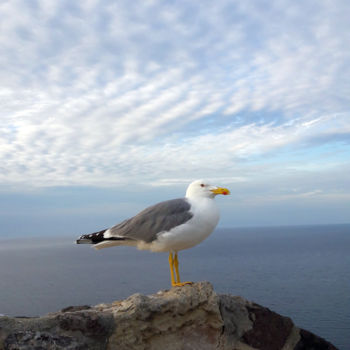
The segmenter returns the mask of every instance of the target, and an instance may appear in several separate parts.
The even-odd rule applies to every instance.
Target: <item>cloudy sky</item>
[[[59,234],[104,228],[134,214],[145,206],[164,199],[182,196],[189,181],[200,178],[231,188],[232,196],[217,199],[222,210],[221,226],[339,223],[349,222],[350,192],[350,39],[349,28],[350,4],[348,0],[264,1],[241,0],[195,1],[136,1],[88,0],[83,2],[44,0],[5,0],[0,3],[0,99],[1,103],[0,146],[0,215],[2,236],[50,233]]]

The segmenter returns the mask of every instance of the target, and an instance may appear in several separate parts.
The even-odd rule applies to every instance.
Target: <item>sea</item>
[[[208,239],[196,247],[179,253],[180,270],[182,281],[208,281],[212,283],[217,293],[239,295],[291,318],[297,326],[308,330],[328,340],[341,350],[350,350],[350,225],[341,225],[231,228],[217,229]],[[11,316],[39,316],[72,305],[93,305],[123,299],[134,293],[151,294],[171,287],[167,254],[141,251],[128,247],[115,247],[96,251],[88,245],[75,245],[75,236],[65,237],[46,237],[0,239],[0,314]]]

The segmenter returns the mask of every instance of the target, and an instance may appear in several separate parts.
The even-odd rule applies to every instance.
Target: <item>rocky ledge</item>
[[[68,307],[59,312],[36,318],[22,318],[0,317],[0,349],[11,350],[41,350],[62,349],[69,350],[98,349],[139,350],[143,349],[152,350],[207,350],[212,349],[221,350],[314,350],[335,350],[334,346],[325,340],[305,330],[296,327],[290,318],[282,316],[264,307],[236,296],[216,294],[208,281],[174,288],[168,291],[161,291],[156,294],[148,296],[137,294],[131,296],[125,300],[115,302],[111,304],[102,304],[92,307],[88,306]]]

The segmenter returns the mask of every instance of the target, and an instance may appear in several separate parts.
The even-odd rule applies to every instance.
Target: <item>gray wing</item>
[[[156,239],[158,234],[161,232],[167,231],[186,222],[192,218],[193,214],[190,212],[191,206],[185,197],[178,199],[170,200],[162,202],[147,208],[135,216],[116,225],[109,229],[110,235],[113,237],[123,237],[135,240],[141,240],[149,243]]]

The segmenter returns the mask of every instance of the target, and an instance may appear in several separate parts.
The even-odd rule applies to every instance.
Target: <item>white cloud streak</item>
[[[346,1],[297,3],[290,1],[279,1],[262,8],[258,3],[243,1],[234,3],[227,1],[192,3],[134,2],[85,2],[79,5],[70,2],[38,1],[36,7],[20,0],[0,4],[3,19],[0,40],[1,73],[0,182],[4,184],[24,184],[34,186],[76,185],[115,186],[133,182],[149,184],[171,183],[204,176],[234,182],[249,179],[252,175],[251,166],[258,158],[261,163],[267,157],[277,157],[287,149],[299,150],[304,144],[306,152],[323,145],[326,139],[338,140],[338,135],[350,135],[349,110],[349,53],[350,39],[347,33],[347,12],[350,8]],[[323,162],[321,158],[315,161],[321,170]],[[274,169],[284,166],[275,161]]]

